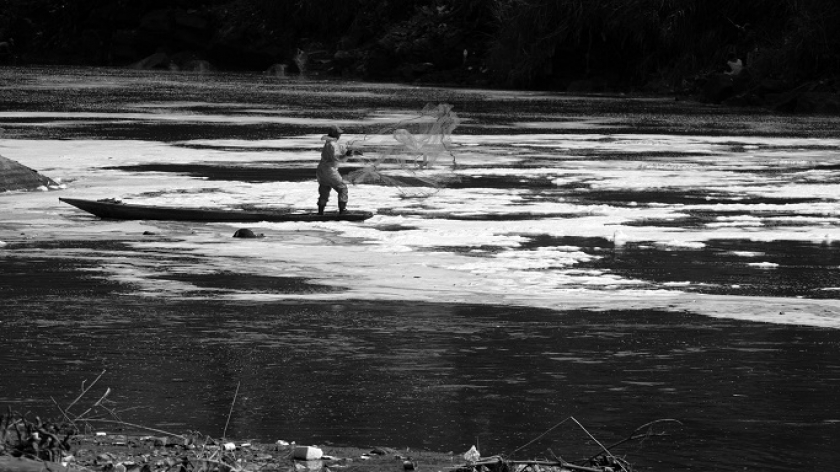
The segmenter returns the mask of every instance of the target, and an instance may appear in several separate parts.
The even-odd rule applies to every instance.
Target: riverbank
[[[466,463],[462,455],[406,449],[398,450],[385,447],[346,447],[330,445],[310,445],[310,461],[300,450],[300,446],[281,440],[273,445],[250,441],[220,440],[191,436],[186,440],[169,436],[151,436],[101,433],[74,437],[70,442],[71,449],[56,463],[46,463],[0,455],[0,472],[29,472],[45,468],[53,472],[99,471],[104,472],[157,472],[170,470],[236,472],[302,471],[313,472],[336,470],[351,472],[392,472],[396,470],[421,470],[440,471],[453,470]]]

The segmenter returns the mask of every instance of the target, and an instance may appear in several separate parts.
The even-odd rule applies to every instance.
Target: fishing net
[[[452,149],[451,135],[461,122],[450,104],[427,104],[417,116],[403,120],[380,129],[374,133],[367,133],[363,139],[348,142],[349,149],[364,151],[357,159],[362,162],[362,168],[349,174],[346,179],[355,184],[375,184],[396,187],[403,197],[425,197],[434,193],[447,183],[458,179],[454,171],[458,165]],[[447,161],[445,166],[437,165],[443,158]]]

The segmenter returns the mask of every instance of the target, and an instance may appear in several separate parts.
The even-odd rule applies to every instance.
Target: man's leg
[[[318,214],[323,216],[326,205],[329,199],[329,195],[332,188],[328,185],[319,184]]]
[[[348,200],[349,199],[348,190],[346,183],[342,182],[340,186],[336,186],[335,190],[338,194],[338,199],[339,213],[345,213]]]

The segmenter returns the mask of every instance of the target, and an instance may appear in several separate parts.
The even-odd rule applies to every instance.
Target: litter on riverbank
[[[667,434],[667,427],[681,424],[678,420],[664,419],[645,424],[620,441],[610,446],[603,445],[574,417],[566,418],[508,455],[483,456],[474,445],[464,454],[451,452],[443,453],[407,449],[401,450],[384,447],[343,447],[331,445],[305,446],[283,440],[268,444],[245,440],[217,439],[192,430],[182,434],[125,422],[109,397],[113,391],[108,387],[91,406],[85,408],[81,402],[103,376],[104,370],[92,383],[82,382],[82,392],[65,408],[52,398],[55,407],[60,413],[60,419],[46,422],[39,417],[31,419],[8,408],[7,413],[0,416],[0,472],[166,472],[252,472],[263,471],[328,472],[334,470],[383,472],[401,468],[407,472],[417,470],[421,463],[426,470],[469,472],[565,472],[572,471],[595,472],[630,472],[634,469],[625,458],[611,451],[629,443]],[[570,461],[548,449],[548,457],[514,460],[516,453],[560,428],[575,426],[586,433],[589,443],[597,445],[597,452],[582,460]],[[231,404],[228,421],[236,403],[236,394]],[[107,431],[93,429],[99,424],[111,429]]]

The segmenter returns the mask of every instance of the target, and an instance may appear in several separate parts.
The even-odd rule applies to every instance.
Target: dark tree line
[[[583,80],[614,88],[638,87],[653,84],[674,88],[696,76],[724,68],[727,54],[733,52],[743,59],[754,80],[772,79],[796,82],[839,77],[840,65],[840,0],[143,0],[0,0],[0,42],[13,38],[14,59],[21,63],[58,63],[123,66],[160,51],[205,60],[222,69],[264,69],[276,63],[291,63],[298,48],[308,52],[312,67],[323,67],[326,72],[370,78],[394,78],[449,81],[521,88],[563,88]]]

